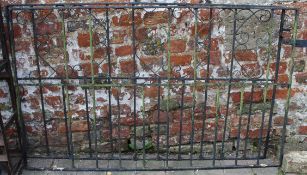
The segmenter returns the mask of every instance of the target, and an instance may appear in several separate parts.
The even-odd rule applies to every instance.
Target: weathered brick
[[[126,30],[115,30],[112,32],[111,43],[112,44],[120,44],[124,42],[124,38],[128,35],[127,34]]]
[[[258,103],[256,102],[261,102],[263,98],[263,92],[261,91],[254,91],[253,94],[253,99],[251,99],[252,93],[250,92],[244,92],[243,95],[243,101],[244,103],[251,102]],[[233,103],[240,103],[241,97],[241,92],[233,92],[235,93],[231,93],[231,96]]]
[[[90,33],[78,33],[78,35],[77,39],[79,47],[90,47]],[[93,41],[92,45],[95,46],[99,43],[99,36],[95,33],[92,35]]]
[[[50,106],[55,107],[60,107],[62,106],[61,101],[61,97],[59,96],[46,96],[45,99],[46,103]]]
[[[305,73],[299,73],[295,75],[296,81],[299,83],[306,83],[307,81],[307,72],[303,72]]]
[[[157,12],[149,12],[145,13],[143,20],[145,25],[155,25],[163,23],[167,23],[168,19],[168,13],[163,11],[159,11]]]
[[[65,67],[64,65],[60,65],[56,67],[56,76],[59,77],[66,77],[66,72]],[[71,67],[72,66],[67,66],[67,74],[69,78],[74,78],[78,76],[78,72]]]
[[[55,22],[57,23],[40,23],[36,26],[36,30],[38,35],[44,35],[57,34],[61,32],[62,28],[62,26],[60,22]]]
[[[125,56],[132,55],[133,53],[133,47],[128,45],[124,46],[122,46],[115,48],[115,55],[118,56]]]
[[[135,60],[123,60],[121,61],[120,62],[120,66],[121,72],[130,74],[138,70],[134,70],[134,64],[135,66],[134,61]]]
[[[283,126],[285,117],[283,116],[278,116],[273,118],[275,119],[272,121],[274,121],[274,125],[277,126]],[[289,125],[293,124],[293,119],[289,118],[287,120],[287,125]]]
[[[99,67],[98,63],[93,63],[93,64],[86,62],[88,63],[85,63],[81,64],[81,67],[84,75],[87,76],[91,76],[92,74],[92,66],[93,68],[93,75],[98,75]]]
[[[84,132],[88,130],[88,125],[86,120],[74,120],[76,121],[72,121],[71,126],[71,131],[74,132]],[[59,125],[58,130],[59,133],[65,133],[66,131],[65,123],[63,122],[62,121]]]
[[[201,38],[208,35],[210,31],[210,29],[209,25],[205,24],[198,24],[196,29],[194,24],[190,29],[191,33],[194,38],[195,34],[195,29],[198,35],[198,37],[202,37]]]
[[[284,74],[286,72],[287,68],[287,62],[281,62],[280,61],[278,70],[279,72],[277,73],[281,74]],[[270,70],[274,72],[276,71],[276,63],[271,63],[270,66]]]
[[[150,56],[148,57],[141,57],[140,59],[140,63],[143,69],[146,70],[152,67],[153,66],[158,66],[162,64],[163,57],[162,59],[162,57]]]
[[[181,39],[176,39],[178,40],[171,40],[170,43],[170,47],[169,49],[171,53],[181,53],[185,51],[186,49],[186,41],[185,41]],[[165,44],[165,49],[167,50],[168,48],[168,44]]]
[[[150,87],[145,87],[144,90],[144,96],[147,97],[152,98],[156,98],[158,95],[159,87],[155,87],[154,86]],[[164,89],[160,88],[160,93],[164,91],[162,90]]]
[[[235,59],[238,61],[257,61],[257,56],[255,52],[251,50],[237,50],[235,53]]]
[[[171,64],[174,66],[182,66],[189,65],[191,64],[192,56],[190,55],[171,55],[170,60]]]
[[[299,126],[298,129],[298,133],[302,135],[307,135],[307,126]]]
[[[132,14],[124,14],[119,17],[115,16],[112,19],[112,21],[113,25],[123,27],[132,26]],[[141,24],[142,22],[141,13],[135,13],[134,18],[134,24],[137,25]]]

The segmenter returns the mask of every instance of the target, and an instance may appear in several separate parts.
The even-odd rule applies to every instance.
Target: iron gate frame
[[[61,169],[61,171],[160,171],[205,169],[228,168],[247,168],[252,167],[249,165],[238,165],[238,161],[243,160],[258,160],[252,168],[263,167],[259,161],[266,158],[272,124],[273,111],[277,86],[284,86],[288,88],[285,113],[282,134],[280,142],[279,164],[266,165],[266,167],[272,167],[281,166],[282,163],[286,128],[289,107],[293,70],[293,62],[294,52],[291,53],[289,83],[278,83],[278,76],[281,48],[284,41],[282,35],[284,31],[291,31],[284,28],[285,18],[288,11],[294,12],[293,36],[292,40],[295,44],[296,39],[298,14],[298,9],[278,6],[231,5],[229,4],[196,4],[174,3],[68,3],[61,3],[57,4],[38,4],[10,5],[6,7],[6,17],[7,21],[11,52],[15,81],[19,113],[19,119],[21,123],[23,139],[27,143],[27,138],[22,113],[20,87],[24,85],[37,86],[40,88],[40,92],[41,107],[43,114],[44,132],[47,156],[30,156],[26,153],[28,148],[24,147],[24,164],[26,169],[33,170],[41,170],[60,171],[56,169],[43,167],[39,168],[29,167],[26,160],[30,158],[43,159],[67,159],[72,161],[72,167]],[[134,88],[134,134],[136,123],[136,88],[140,87],[144,89],[147,84],[137,84],[137,79],[155,79],[152,77],[138,77],[136,74],[136,67],[135,18],[134,11],[138,9],[147,9],[145,8],[163,9],[167,9],[168,13],[168,30],[167,47],[170,48],[170,23],[172,16],[171,9],[182,9],[186,8],[197,13],[199,9],[210,9],[210,22],[212,19],[212,9],[230,9],[234,11],[233,33],[230,78],[222,79],[227,82],[221,85],[228,86],[227,103],[227,111],[225,117],[225,124],[223,129],[222,152],[219,159],[216,156],[216,146],[214,146],[213,157],[208,159],[200,156],[198,159],[194,159],[191,153],[188,159],[192,165],[193,160],[212,160],[212,167],[186,167],[174,168],[168,166],[168,162],[174,160],[169,157],[168,142],[167,145],[166,158],[160,158],[158,149],[157,157],[152,160],[166,161],[166,166],[163,168],[102,168],[98,166],[98,161],[104,159],[98,157],[97,148],[97,136],[95,135],[95,153],[90,151],[91,158],[79,158],[79,160],[95,160],[96,164],[96,168],[76,168],[73,148],[71,126],[71,117],[67,117],[69,109],[68,85],[77,86],[79,85],[67,83],[72,79],[84,79],[90,83],[81,86],[85,87],[86,104],[88,109],[88,99],[87,91],[92,91],[95,93],[95,87],[104,87],[108,89],[109,93],[109,109],[111,112],[110,88],[115,87],[130,86]],[[44,105],[42,86],[47,84],[43,84],[42,80],[49,79],[40,76],[40,58],[37,52],[37,39],[34,12],[40,10],[70,10],[73,9],[84,9],[90,12],[94,9],[102,9],[106,10],[106,23],[109,24],[109,20],[108,11],[112,9],[131,9],[132,46],[133,48],[134,72],[133,77],[112,77],[110,57],[110,52],[107,48],[108,70],[108,77],[98,77],[94,75],[93,64],[93,19],[89,19],[90,47],[91,76],[73,78],[68,75],[68,67],[67,54],[64,52],[65,62],[65,77],[58,77],[62,82],[58,86],[62,87],[62,93],[65,117],[67,140],[68,142],[67,147],[69,154],[66,156],[51,156],[49,152]],[[236,161],[234,165],[226,166],[216,166],[215,160],[229,160],[223,156],[223,153],[230,98],[231,87],[241,83],[240,98],[240,111],[242,110],[244,89],[242,88],[247,81],[251,82],[252,87],[250,99],[253,99],[254,85],[263,81],[272,83],[264,85],[272,85],[273,89],[269,120],[269,128],[265,137],[263,155],[261,155],[261,146],[259,150],[257,158],[239,158],[237,149],[235,158],[228,159]],[[280,27],[278,31],[278,45],[276,58],[276,63],[275,78],[271,79],[250,78],[242,79],[233,77],[233,63],[235,59],[234,55],[237,31],[236,20],[236,15],[238,10],[270,10],[273,14],[275,10],[281,11],[280,20]],[[30,11],[32,15],[31,23],[33,28],[34,46],[38,74],[38,78],[19,78],[16,62],[13,20],[13,11],[23,10]],[[194,78],[188,78],[183,77],[177,78],[171,78],[170,52],[167,50],[167,68],[168,76],[155,78],[158,82],[155,86],[159,87],[164,86],[168,87],[167,106],[167,111],[169,112],[170,85],[182,85],[183,89],[186,81],[192,81],[201,80],[205,81],[206,92],[205,99],[207,96],[208,86],[217,84],[209,82],[221,80],[214,78],[197,78],[194,70]],[[116,84],[112,84],[112,80],[119,80],[122,79],[128,79],[134,83],[124,85]],[[263,138],[264,112],[262,118],[260,138],[259,145],[263,144]],[[138,159],[136,149],[132,161],[143,160],[141,161],[150,160],[145,158],[146,153],[143,154],[143,159]],[[35,84],[24,84],[18,82],[25,80],[35,80],[39,82]],[[110,47],[109,25],[107,25],[106,33],[107,35],[107,46]],[[64,17],[63,16],[62,31],[62,37],[66,38]],[[240,145],[241,115],[238,134],[237,145]],[[192,129],[191,144],[191,151],[193,151],[193,146],[194,130]],[[120,157],[115,159],[112,152],[112,157],[105,160],[125,160]],[[183,82],[180,84],[171,84],[170,80],[177,80]],[[63,50],[66,51],[66,39],[63,39]],[[105,80],[104,84],[95,84],[97,80]],[[89,111],[87,111],[87,123],[90,129],[89,115]],[[217,130],[215,128],[215,136],[214,145],[216,144]],[[158,106],[160,106],[160,91],[159,89],[158,102]],[[182,92],[181,104],[183,104],[184,89]],[[207,70],[206,74],[209,75],[209,64],[207,64]],[[96,112],[93,112],[94,121],[96,121]],[[195,45],[197,45],[197,34],[195,34]],[[250,120],[252,102],[251,103],[249,113]],[[207,60],[210,64],[210,52]],[[119,108],[119,97],[117,97],[117,103]],[[91,145],[90,132],[89,135],[89,144]],[[180,156],[174,161],[183,159]],[[167,134],[169,134],[169,126],[167,126]],[[96,134],[96,126],[94,123],[94,129]],[[211,43],[211,38],[209,35],[209,43]],[[194,121],[192,121],[192,128],[194,127]],[[93,96],[93,101],[95,101],[95,94]],[[144,123],[143,121],[143,135],[144,133]],[[203,139],[200,146],[203,147]],[[93,102],[93,106],[95,109],[95,102]],[[204,125],[202,131],[202,137],[204,130]],[[291,50],[294,50],[294,43]],[[161,83],[167,80],[166,84]],[[182,143],[179,143],[179,150]],[[144,104],[144,94],[142,97]],[[112,132],[112,122],[110,126]],[[196,21],[198,15],[195,15]],[[194,116],[194,107],[192,117]],[[113,151],[113,142],[111,145]],[[148,84],[151,86],[155,84]],[[219,99],[217,94],[217,101]],[[209,51],[211,46],[209,45]]]

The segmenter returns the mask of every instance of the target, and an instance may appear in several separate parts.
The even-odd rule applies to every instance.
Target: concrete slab
[[[245,168],[241,169],[224,169],[224,174],[227,175],[237,175],[241,174],[244,175],[242,174],[247,175],[254,175],[254,174],[251,168]]]
[[[253,171],[254,175],[278,175],[279,172],[277,167],[269,167],[265,168],[252,168],[252,173]]]

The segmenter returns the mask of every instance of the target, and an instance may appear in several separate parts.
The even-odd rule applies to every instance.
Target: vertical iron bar
[[[166,136],[167,134],[166,143],[166,163],[166,168],[168,168],[169,164],[169,129],[169,114],[170,108],[169,110],[170,97],[171,73],[172,70],[170,58],[171,54],[170,50],[171,46],[170,40],[171,34],[171,8],[168,8],[168,23],[167,40],[167,52],[168,68],[167,66],[168,71],[167,92],[167,127]]]
[[[92,157],[92,148],[91,133],[91,125],[90,121],[89,110],[88,103],[89,103],[88,99],[88,95],[87,88],[85,88],[85,98],[86,112],[86,116],[88,128],[88,135],[89,145],[90,157]]]
[[[272,57],[272,33],[273,35],[272,31],[273,25],[271,24],[275,22],[272,20],[268,29],[266,29],[271,31],[268,31],[269,37],[268,46],[266,50],[267,50],[268,56],[268,62],[266,68],[266,78],[264,90],[263,95],[263,104],[265,104],[267,99],[267,95],[269,83],[269,79],[270,73],[269,68],[270,70],[270,65]],[[260,151],[261,144],[259,146],[260,140],[258,140],[258,149],[259,154],[257,154],[257,165],[259,165]],[[263,119],[264,117],[265,109],[263,109],[262,112],[262,121],[265,119]],[[273,11],[272,9],[272,14],[274,14]],[[262,136],[262,133],[261,134]]]
[[[41,105],[42,109],[42,113],[44,129],[44,134],[47,154],[49,157],[50,152],[48,138],[46,119],[45,112],[44,99],[43,94],[42,83],[40,67],[39,58],[38,48],[37,37],[36,29],[35,18],[35,11],[33,10],[31,10],[32,17],[31,18],[33,34],[34,44],[34,50],[35,54],[36,64],[39,80],[39,89]]]
[[[112,74],[111,76],[112,70],[111,60],[110,45],[110,32],[109,15],[109,8],[107,8],[106,11],[106,24],[107,28],[106,29],[107,45],[107,49],[108,67],[108,84],[112,84],[111,83]],[[108,114],[109,122],[109,130],[112,134],[113,126],[112,125],[112,109],[111,98],[112,100],[111,91],[111,87],[109,87],[108,90],[108,95],[109,101],[108,99],[109,111],[108,109],[109,116]],[[114,150],[113,143],[113,136],[110,134],[111,145],[111,151],[112,149],[111,156],[112,158],[113,156],[113,148]]]
[[[68,155],[71,156],[70,141],[69,133],[68,130],[67,115],[66,103],[65,96],[65,88],[62,84],[62,92],[63,102],[64,106],[63,104],[64,115],[65,127],[66,135],[67,145]]]
[[[65,96],[66,104],[64,104],[64,106],[66,105],[68,113],[69,121],[69,131],[68,129],[69,135],[69,140],[70,150],[71,152],[70,157],[72,161],[72,165],[73,169],[75,167],[74,162],[74,147],[72,139],[72,114],[70,110],[69,94],[69,90],[68,87],[69,81],[68,66],[69,60],[67,56],[67,48],[66,33],[65,22],[64,11],[62,11],[62,19],[61,23],[62,27],[62,34],[63,48],[63,52],[65,63],[64,67],[65,69],[65,74],[66,78],[64,83],[65,85]]]
[[[191,121],[192,127],[191,125],[192,130],[190,140],[191,138],[190,155],[190,165],[192,166],[194,143],[194,135],[195,135],[194,131],[195,119],[195,108],[196,94],[196,90],[197,84],[196,86],[197,72],[197,54],[198,36],[198,9],[196,8],[194,9],[195,13],[195,16],[194,21],[195,29],[194,33],[195,33],[194,43],[193,56],[193,66],[194,70],[193,79],[194,79],[192,97],[193,102],[192,103],[192,114]]]
[[[93,127],[94,131],[95,147],[96,164],[96,168],[99,168],[98,162],[98,158],[97,141],[97,120],[96,107],[95,82],[94,65],[94,58],[93,37],[93,19],[91,15],[92,15],[92,9],[89,9],[89,24],[90,42],[90,52],[91,70],[91,85],[92,96],[93,106],[91,110],[92,110],[93,120],[94,125]],[[112,132],[109,134],[112,135]],[[113,153],[113,150],[112,151]]]
[[[221,154],[221,158],[224,158],[224,147],[226,135],[226,131],[228,118],[229,108],[230,96],[231,88],[231,84],[233,77],[233,64],[235,56],[235,52],[236,46],[235,47],[236,39],[237,28],[236,25],[237,19],[236,14],[237,16],[237,9],[235,9],[234,15],[233,20],[234,18],[233,25],[233,30],[232,47],[231,61],[230,74],[229,84],[228,86],[226,110],[225,121],[223,131],[222,147]]]
[[[220,89],[218,89],[216,94],[215,107],[216,105],[215,120],[215,124],[214,137],[213,152],[213,160],[212,165],[215,166],[216,156],[216,143],[217,141],[218,127],[219,114],[220,108]]]
[[[144,85],[142,88],[142,98],[141,96],[142,100],[142,143],[143,148],[142,152],[143,156],[143,166],[145,169],[146,165],[146,155],[145,140],[145,133],[146,135],[145,130],[145,105],[144,90]],[[135,132],[134,134],[136,134]]]
[[[161,98],[160,100],[161,88],[161,79],[159,76],[158,81],[158,105],[157,103],[158,116],[156,117],[158,117],[157,121],[158,119],[157,130],[157,158],[159,161],[160,157],[160,152],[159,154],[160,150],[160,104]]]
[[[179,137],[179,141],[178,156],[179,161],[182,157],[181,156],[182,152],[181,154],[182,149],[181,151],[182,141],[182,131],[183,117],[184,101],[185,85],[185,81],[183,78],[182,83],[181,99],[180,108],[181,106],[180,113],[180,124]]]
[[[136,76],[136,47],[135,38],[136,40],[135,31],[135,20],[134,13],[135,15],[134,8],[132,8],[132,17],[131,15],[132,21],[132,38],[133,56],[134,67],[133,76],[133,84],[134,82],[133,91],[133,96],[134,98],[133,103],[133,107],[134,125],[133,129],[134,131],[134,149],[135,147],[134,154],[134,160],[137,160],[138,156],[137,158],[136,142],[136,138],[137,139],[135,134],[136,132],[136,99],[136,81],[137,83]],[[132,7],[134,6],[133,4]]]
[[[293,80],[294,64],[294,60],[296,56],[295,44],[296,42],[297,37],[298,19],[299,14],[298,10],[295,10],[295,17],[293,27],[292,41],[294,41],[294,42],[291,49],[291,54],[290,67],[289,80],[286,105],[284,120],[282,132],[282,136],[280,144],[281,145],[279,159],[279,165],[282,166],[284,150],[285,139],[286,135],[286,126],[288,122],[288,115],[291,97],[291,88]]]
[[[281,54],[281,48],[283,37],[282,35],[284,30],[285,14],[285,10],[282,10],[280,25],[279,33],[278,48],[275,65],[276,65],[275,71],[275,75],[273,89],[272,96],[271,107],[269,117],[268,127],[266,137],[263,156],[266,157],[267,155],[268,144],[269,142],[270,133],[272,122],[273,113],[274,109],[276,93],[277,86],[276,83],[278,83],[278,79],[279,69]],[[262,129],[261,132],[261,138],[262,136]]]
[[[238,129],[237,138],[236,151],[235,160],[235,164],[237,167],[238,160],[239,148],[240,150],[239,145],[240,147],[241,129],[242,119],[242,115],[244,100],[244,90],[245,88],[243,84],[240,90],[240,101],[239,116],[239,120]]]
[[[121,117],[119,112],[118,115],[118,127],[117,125],[118,129],[118,144],[117,148],[118,146],[119,158],[119,164],[120,168],[122,167],[121,152],[121,145],[122,147],[121,140],[121,134],[120,136],[121,128],[120,119]],[[120,99],[119,95],[121,94],[121,90],[122,89],[118,88],[117,105],[118,111],[122,110],[120,108],[120,102],[119,97]]]
[[[254,91],[254,87],[256,83],[255,81],[252,81],[251,93],[250,98],[249,111],[247,124],[246,137],[245,136],[244,150],[243,157],[246,158],[247,145],[248,143],[249,137],[250,123],[252,110],[253,100]],[[240,115],[241,117],[241,114]]]
[[[14,82],[16,89],[15,88],[17,98],[16,103],[17,107],[18,119],[20,123],[21,132],[22,140],[22,145],[21,149],[22,151],[23,163],[26,168],[27,166],[27,148],[28,142],[27,133],[25,129],[25,123],[22,115],[21,102],[20,87],[19,89],[17,70],[17,63],[15,51],[14,31],[13,30],[13,21],[12,14],[13,10],[10,9],[9,6],[6,6],[6,17],[8,29],[9,39],[9,44],[10,42],[9,48],[12,59],[12,65],[13,71],[14,77],[13,75]]]
[[[203,116],[202,124],[201,137],[201,143],[200,154],[199,158],[202,159],[205,157],[203,155],[204,139],[205,126],[207,115],[207,108],[208,90],[208,85],[210,77],[209,78],[210,72],[210,59],[211,53],[210,55],[211,48],[211,44],[212,26],[212,10],[214,9],[210,8],[209,21],[209,32],[208,37],[209,41],[207,51],[207,61],[206,72],[205,89],[205,93],[204,106],[203,111],[204,109]]]

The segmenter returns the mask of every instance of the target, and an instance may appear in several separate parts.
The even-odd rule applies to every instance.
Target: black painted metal
[[[163,3],[91,3],[11,5],[7,7],[11,54],[13,63],[15,82],[17,91],[24,86],[29,87],[39,87],[39,92],[43,126],[42,130],[44,134],[43,145],[46,155],[31,155],[30,142],[24,148],[24,159],[64,159],[71,162],[71,167],[64,167],[63,171],[102,171],[106,170],[115,171],[133,171],[206,169],[223,168],[264,167],[279,166],[281,162],[266,162],[267,154],[271,142],[270,133],[272,121],[276,89],[289,84],[278,82],[278,69],[281,57],[281,47],[284,42],[282,37],[286,14],[290,16],[295,13],[297,9],[273,6],[231,5],[207,3],[203,4]],[[98,36],[105,41],[98,43],[107,48],[106,55],[102,62],[94,61],[91,53],[91,75],[72,76],[68,74],[68,68],[78,71],[81,66],[72,64],[65,59],[66,75],[54,76],[57,72],[53,64],[39,54],[41,50],[46,51],[48,55],[52,55],[41,45],[48,44],[39,42],[39,37],[54,37],[49,35],[44,36],[37,32],[37,24],[47,22],[47,16],[54,12],[61,16],[62,28],[63,54],[67,56],[66,51],[69,43],[66,43],[66,25],[69,19],[65,15],[70,14],[76,10],[83,10],[83,15],[87,16],[87,24],[94,26],[89,26],[90,40],[92,53],[93,35],[92,31],[96,27],[103,27],[103,35]],[[133,149],[128,152],[121,152],[121,134],[120,113],[113,115],[115,110],[121,111],[121,99],[120,95],[124,88],[132,88],[131,103],[133,123],[132,128],[134,134],[132,136],[135,148],[137,139],[136,132],[138,113],[146,110],[137,111],[137,101],[139,94],[145,87],[158,87],[157,99],[157,140],[155,152],[151,152],[145,149],[145,124],[143,119],[142,128],[142,150]],[[271,59],[265,58],[265,63],[276,63],[276,69],[273,76],[264,77],[265,70],[256,77],[245,72],[239,75],[236,68],[241,67],[240,62],[236,60],[236,51],[249,49],[250,33],[242,31],[244,24],[253,18],[257,19],[259,23],[279,23],[279,28],[270,30],[279,32],[279,38],[273,38],[278,44],[272,54],[268,54]],[[190,77],[186,76],[175,77],[170,75],[173,71],[179,73],[183,67],[173,68],[170,62],[171,30],[173,26],[173,20],[178,18],[175,14],[175,10],[185,10],[190,12],[194,15],[190,20],[195,22],[195,27],[199,24],[205,24],[209,26],[208,37],[202,40],[200,35],[195,29],[195,34],[192,38],[193,61],[195,61],[199,50],[204,49],[207,53],[204,59],[207,63],[199,63],[193,62],[194,76]],[[146,65],[153,76],[141,75],[138,69],[139,54],[137,49],[140,44],[145,44],[137,40],[137,26],[135,16],[136,12],[148,12],[163,11],[167,13],[166,23],[162,28],[165,33],[165,43],[167,52],[162,51],[164,61],[157,71]],[[131,41],[133,66],[133,73],[129,75],[120,75],[112,72],[114,55],[110,52],[112,27],[111,13],[124,11],[130,15],[131,22],[128,26],[131,30],[128,37]],[[64,155],[51,150],[56,149],[49,142],[47,124],[45,105],[43,89],[45,85],[59,86],[61,90],[61,96],[63,100],[63,109],[65,125],[65,133],[67,151]],[[210,71],[213,60],[211,53],[211,44],[214,33],[212,27],[215,23],[222,22],[224,19],[217,19],[214,13],[224,14],[231,30],[229,35],[230,50],[229,67],[227,67],[228,75],[224,77],[210,77]],[[13,25],[20,25],[19,16],[23,12],[31,12],[31,20],[25,22],[32,27],[33,46],[36,69],[38,76],[34,76],[32,71],[27,75],[20,75],[16,65],[18,60]],[[73,139],[70,98],[69,87],[81,87],[85,97],[86,122],[88,127],[87,136],[89,151],[81,155],[78,154]],[[267,86],[273,87],[267,124],[265,120],[267,110],[262,111],[261,125],[258,139],[253,140],[257,143],[257,150],[255,154],[247,150],[253,138],[249,138],[249,131],[253,115],[252,111],[254,94],[256,88]],[[244,128],[242,122],[242,114],[240,114],[237,130],[236,138],[228,138],[229,132],[228,128],[231,112],[231,94],[239,85],[241,92],[240,108],[246,103],[242,98],[245,87],[251,87],[247,120],[247,138],[241,137],[241,132]],[[170,150],[170,122],[169,105],[170,91],[172,87],[180,88],[178,95],[180,106],[178,152],[173,154]],[[202,118],[199,153],[196,152],[195,109],[196,111],[195,96],[196,82],[204,83],[204,103],[201,110]],[[108,128],[99,128],[97,124],[103,122],[101,117],[96,115],[96,102],[95,98],[96,88],[106,88],[108,105],[107,122]],[[189,135],[189,144],[183,144],[184,105],[186,94],[190,87],[194,88],[193,94],[191,118],[192,131]],[[212,134],[207,127],[209,96],[212,92],[216,93],[214,119],[215,126]],[[161,102],[166,99],[167,103],[166,142],[164,146],[160,141],[161,131]],[[110,130],[110,151],[103,154],[98,149],[100,139],[106,139],[98,133],[104,129]],[[107,68],[105,75],[93,75],[93,63],[100,65],[106,62]],[[91,160],[94,168],[75,166],[79,160]],[[52,74],[46,77],[41,76],[41,66],[45,66],[53,70]],[[199,11],[205,9],[209,10],[209,18],[207,22],[199,17]],[[53,168],[28,166],[25,160],[25,168],[32,170],[59,170]],[[220,95],[226,96],[226,113],[220,107]],[[103,9],[103,19],[98,19],[93,10]],[[233,150],[230,154],[225,150],[229,141],[233,142]],[[110,167],[100,161],[118,161],[116,166]],[[163,162],[163,166],[147,166],[149,161]],[[199,77],[197,74],[200,68],[205,68],[205,77]],[[219,92],[224,88],[226,94],[220,94],[212,90],[212,86],[217,86]],[[21,128],[25,127],[23,120],[21,107],[19,113]],[[132,161],[136,166],[124,166],[124,161]],[[24,141],[28,140],[27,132],[18,132],[22,134]],[[46,17],[38,15],[40,11],[47,11]],[[21,95],[17,94],[19,107],[22,103]],[[211,133],[214,141],[205,141],[205,137],[211,137]],[[114,138],[113,129],[117,130],[118,139]],[[223,127],[219,128],[219,119],[224,121]],[[117,92],[113,99],[111,93],[114,88]],[[187,152],[183,152],[183,146],[189,146]],[[113,121],[112,114],[117,120],[116,127]],[[284,131],[280,145],[284,144]],[[223,161],[230,161],[231,165],[223,164]],[[239,16],[244,12],[251,16]],[[218,139],[220,132],[222,133],[222,140]],[[79,16],[74,18],[75,22],[79,20]],[[161,75],[160,71],[164,72],[168,75]],[[160,88],[168,89],[164,93]],[[212,151],[208,150],[208,146],[212,146]],[[178,166],[179,162],[188,162]],[[150,47],[157,47],[153,43]],[[264,126],[268,125],[267,131]],[[112,99],[116,101],[113,105]],[[13,18],[13,14],[18,17]]]

